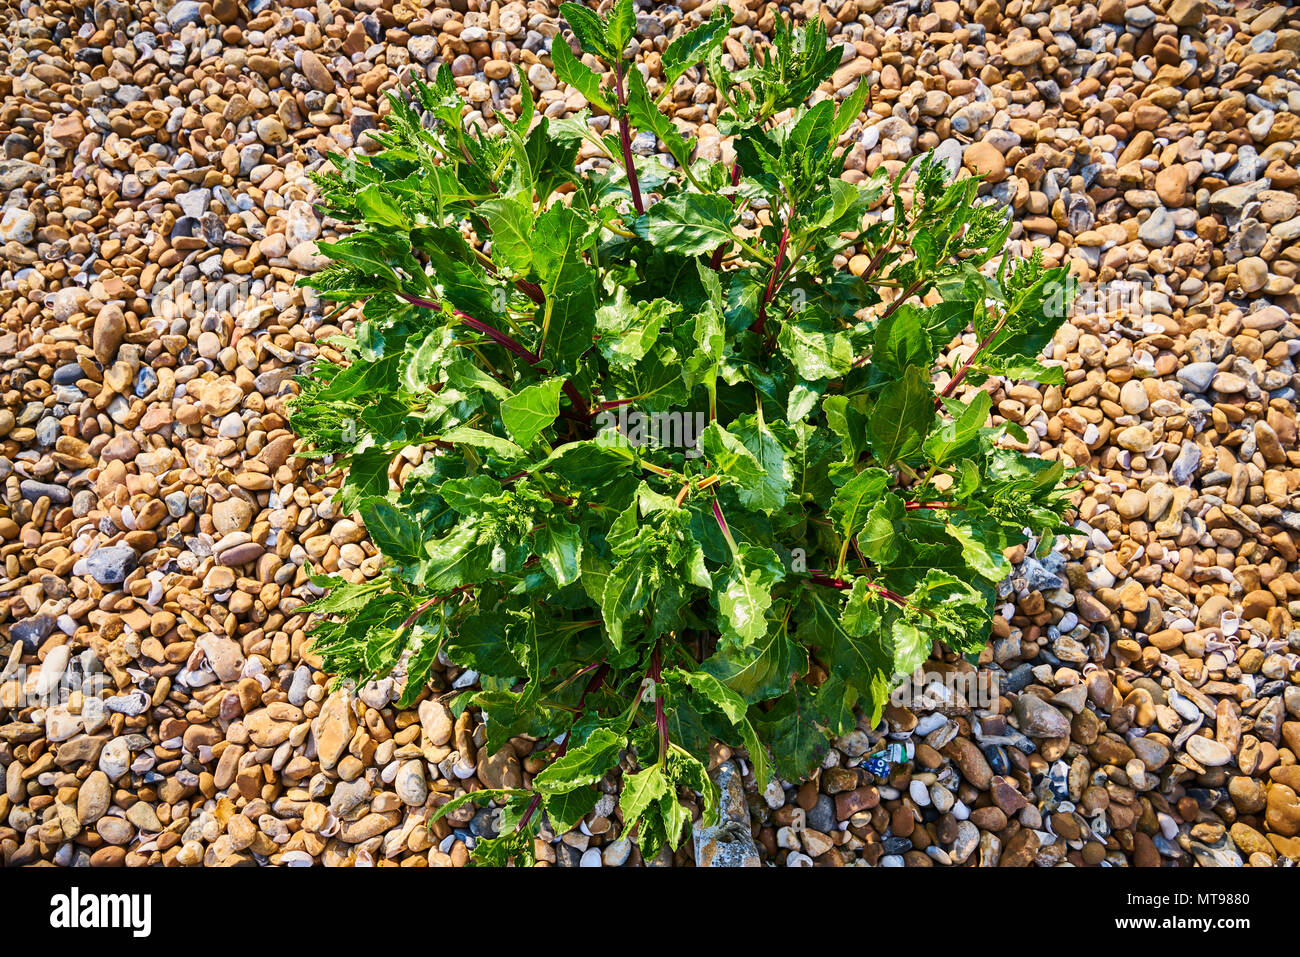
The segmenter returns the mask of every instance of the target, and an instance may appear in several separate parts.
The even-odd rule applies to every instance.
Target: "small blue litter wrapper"
[[[882,757],[874,756],[868,758],[864,764],[865,768],[871,773],[879,777],[887,777],[890,770],[889,763]]]

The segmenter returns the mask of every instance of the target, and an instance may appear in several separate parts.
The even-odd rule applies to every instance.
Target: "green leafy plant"
[[[313,648],[341,680],[405,673],[404,706],[419,698],[440,655],[478,675],[451,703],[482,710],[490,752],[521,734],[546,743],[548,763],[525,789],[460,794],[437,811],[488,799],[501,806],[500,837],[478,842],[477,859],[496,864],[529,859],[542,808],[557,831],[573,826],[596,805],[598,781],[622,766],[621,818],[647,858],[681,841],[694,815],[680,797],[691,790],[707,822],[718,813],[706,766],[711,741],[745,749],[757,783],[807,776],[860,713],[874,725],[892,688],[942,645],[952,653],[976,655],[986,642],[996,585],[1011,571],[1003,550],[1028,541],[1049,550],[1065,509],[1062,465],[1003,447],[1012,425],[989,427],[990,393],[958,399],[957,387],[1000,375],[1063,383],[1062,372],[1037,360],[1064,315],[1067,275],[1035,257],[980,271],[1002,252],[1010,225],[1004,209],[977,201],[978,179],[952,179],[928,156],[890,177],[844,178],[845,139],[867,103],[865,83],[843,101],[809,100],[842,59],[817,20],[799,30],[779,21],[774,42],[735,74],[722,68],[726,10],[667,45],[658,82],[623,58],[636,26],[630,0],[617,0],[607,18],[570,2],[561,11],[588,64],[558,35],[550,53],[556,73],[611,121],[539,117],[522,74],[518,118],[492,134],[468,126],[449,69],[393,103],[378,154],[337,158],[318,184],[329,214],[357,228],[321,249],[334,263],[306,281],[327,301],[364,304],[353,335],[335,343],[346,361],[318,363],[300,383],[291,423],[316,451],[346,468],[339,504],[360,516],[385,561],[379,576],[363,583],[320,575]],[[726,105],[719,126],[735,145],[735,164],[707,161],[659,105],[667,89],[690,69],[711,78]],[[946,347],[971,327],[980,345],[945,377],[935,370]],[[652,130],[671,160],[634,154],[636,131]],[[870,260],[858,277],[835,267],[850,247]],[[598,158],[577,163],[584,141]]]

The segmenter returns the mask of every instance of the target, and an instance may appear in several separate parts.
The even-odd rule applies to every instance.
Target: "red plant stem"
[[[586,401],[571,381],[566,379],[562,387],[562,391],[566,394],[574,408],[576,413],[585,421],[589,421],[592,417],[592,413]]]
[[[662,765],[666,758],[668,747],[668,729],[660,686],[661,682],[661,660],[659,643],[657,642],[652,652],[650,670],[650,676],[654,683],[655,689],[655,715],[659,738],[659,761]]]
[[[867,268],[863,271],[862,276],[863,280],[870,279],[881,264],[892,246],[892,240],[881,247],[869,262]]]
[[[607,400],[597,403],[596,408],[599,411],[604,411],[635,403],[639,399],[635,398],[624,398],[622,399]]]
[[[540,357],[510,336],[491,326],[463,312],[453,309],[453,315],[463,324],[487,336],[507,350],[532,365],[536,365],[542,361]],[[563,383],[563,391],[570,400],[576,412],[588,421],[592,415],[589,405],[569,379]],[[434,310],[441,308],[436,302],[403,292],[397,292],[398,296],[411,304]]]
[[[398,630],[403,631],[407,628],[412,626],[425,611],[441,602],[447,596],[436,596],[427,600],[416,607],[413,611],[402,623]]]
[[[879,319],[882,321],[890,316],[909,299],[912,297],[922,284],[922,280],[917,280],[900,294],[897,298],[892,301],[889,306]]]
[[[619,114],[619,135],[624,164],[634,207],[639,215],[644,214],[645,210],[640,190],[639,181],[634,165],[631,147],[631,135],[623,79],[623,65],[620,52],[620,60],[615,69],[615,89]]]
[[[810,572],[809,578],[813,583],[841,590],[846,590],[852,587],[851,583],[839,578],[815,570]]]
[[[765,328],[766,308],[774,296],[778,285],[778,277],[786,253],[789,237],[789,228],[788,223],[783,228],[778,247],[777,255],[774,262],[772,272],[759,308],[758,317],[753,327],[753,331],[761,336]]]
[[[425,611],[473,587],[471,584],[456,587],[448,594],[435,596],[423,602],[415,608],[409,616],[403,621],[398,630],[403,631],[414,624]]]
[[[853,587],[851,583],[837,577],[831,576],[817,569],[809,569],[809,580],[816,584],[841,590],[847,590]],[[906,598],[889,589],[872,582],[868,582],[868,586],[872,588],[884,598],[901,606],[905,606],[909,604]]]
[[[716,521],[725,539],[734,553],[736,547],[725,518],[715,495],[712,501],[712,510]]]
[[[515,284],[517,288],[531,299],[536,305],[543,305],[546,300],[545,294],[539,285],[530,281],[524,280],[516,280]]]
[[[905,607],[908,603],[904,597],[884,587],[871,583],[871,587],[875,589],[884,598]]]
[[[710,262],[710,267],[715,271],[720,271],[723,257],[729,243],[723,243],[713,252]],[[741,170],[738,161],[733,163],[731,174],[731,185],[734,187],[738,184],[741,177]],[[736,203],[736,198],[733,196],[729,198],[733,208]]]
[[[539,363],[541,359],[536,354],[508,335],[481,321],[458,311],[454,311],[454,315],[465,325],[488,336],[509,351],[523,359],[531,365]]]
[[[778,279],[777,286],[779,288],[783,286],[793,273],[797,265],[797,261],[791,261],[787,266],[784,272]]]
[[[962,365],[954,376],[936,398],[935,403],[935,409],[940,408],[942,404],[941,399],[952,395],[956,388],[968,373],[975,360],[984,349],[988,347],[1001,330],[1005,317],[994,326],[994,327],[977,345],[971,355]]]
[[[934,501],[932,502],[906,502],[904,510],[929,509],[933,510],[950,509],[954,509],[958,507],[957,503],[949,502]]]
[[[609,669],[608,663],[603,661],[582,692],[576,707],[577,711],[581,714],[588,696],[603,680]],[[536,792],[515,828],[515,833],[521,832],[541,804],[541,794]],[[557,759],[566,755],[571,735],[571,728],[565,735],[557,751]]]
[[[525,280],[520,279],[514,281],[515,287],[537,305],[545,305],[545,293],[538,284]],[[486,270],[493,275],[498,275],[498,271],[495,265],[489,259],[482,263]]]

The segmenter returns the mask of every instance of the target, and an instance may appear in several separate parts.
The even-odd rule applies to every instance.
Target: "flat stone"
[[[134,549],[125,545],[99,548],[85,559],[86,573],[91,575],[100,585],[108,586],[121,584],[136,567],[138,563],[138,556]]]

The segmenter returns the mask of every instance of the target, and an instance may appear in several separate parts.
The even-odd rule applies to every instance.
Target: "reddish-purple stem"
[[[631,136],[623,80],[623,66],[621,58],[615,70],[615,88],[618,110],[620,144],[633,203],[638,215],[644,214],[645,210],[640,190],[639,180],[634,167],[631,145]]]
[[[852,583],[816,570],[810,570],[809,579],[816,584],[841,590],[846,590],[852,588]]]
[[[817,569],[809,569],[809,580],[816,584],[841,590],[847,590],[853,587],[852,583],[826,573]],[[908,605],[907,599],[903,596],[873,582],[868,582],[869,586],[886,599],[902,606]]]
[[[597,671],[592,677],[583,691],[576,706],[578,712],[581,713],[588,695],[600,685],[609,669],[608,663],[602,662]],[[522,831],[538,808],[541,801],[541,796],[540,792],[534,795],[520,820],[514,829],[516,833]],[[571,728],[565,735],[558,748],[556,758],[560,758],[566,754],[571,735]]]
[[[783,227],[773,268],[758,311],[758,317],[753,327],[754,332],[761,336],[765,328],[766,314],[766,308],[773,298],[778,287],[778,278],[786,253],[789,237],[789,224]]]
[[[543,305],[546,300],[545,294],[539,285],[530,281],[524,280],[516,280],[515,284],[517,288],[531,299],[536,305]]]
[[[1003,322],[998,322],[994,327],[977,345],[974,351],[959,368],[957,372],[935,399],[935,407],[937,411],[941,406],[943,397],[951,396],[955,389],[966,376],[979,354],[990,345],[993,340],[1001,330]]]
[[[597,411],[604,411],[616,408],[625,405],[629,405],[639,400],[635,398],[623,398],[621,399],[607,400],[597,403],[596,407]]]
[[[922,284],[922,280],[917,280],[900,294],[889,306],[880,318],[882,321],[890,316],[909,299],[915,294]]]
[[[655,686],[655,714],[659,740],[659,759],[661,764],[665,761],[668,747],[668,729],[660,685],[661,681],[661,666],[660,647],[657,642],[652,652],[650,671],[650,676]]]
[[[716,520],[725,538],[731,542],[731,537],[728,526],[716,497],[712,501],[712,510]]]
[[[539,356],[510,336],[491,326],[459,310],[452,309],[453,315],[463,324],[487,336],[507,350],[532,365],[542,362]],[[590,419],[592,414],[589,405],[570,380],[566,380],[562,387],[565,394],[570,400],[576,413],[586,420]],[[399,297],[414,305],[435,310],[440,308],[436,302],[403,292],[397,292]]]

